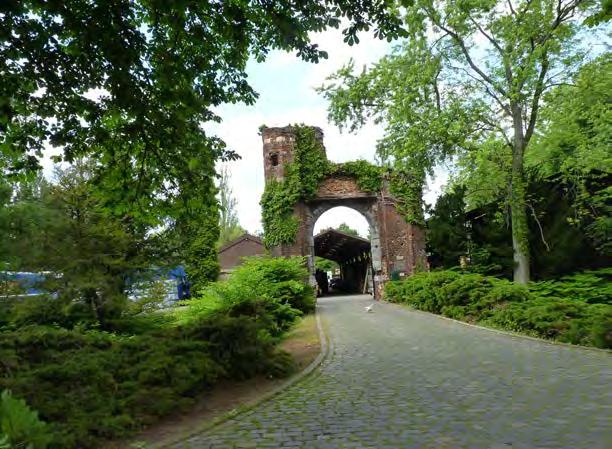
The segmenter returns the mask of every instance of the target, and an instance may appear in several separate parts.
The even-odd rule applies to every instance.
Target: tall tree
[[[305,2],[260,0],[167,2],[158,0],[43,1],[33,0],[0,2],[0,150],[4,176],[15,176],[40,169],[40,159],[47,144],[61,149],[60,159],[70,162],[87,156],[94,161],[92,182],[105,209],[128,222],[173,226],[189,243],[182,246],[186,261],[193,265],[204,259],[208,268],[199,269],[198,277],[214,276],[214,247],[218,238],[218,207],[215,197],[215,161],[236,158],[220,139],[205,132],[202,123],[220,120],[213,108],[227,102],[252,104],[258,96],[247,83],[246,64],[250,57],[262,62],[271,49],[295,50],[302,59],[315,62],[328,55],[308,38],[310,32],[339,26],[341,17],[349,17],[344,39],[350,44],[357,42],[357,32],[373,27],[377,36],[391,39],[400,32],[400,24],[388,0],[356,3],[347,1]]]
[[[561,85],[550,91],[546,99],[546,104],[542,112],[542,126],[527,156],[526,165],[536,167],[545,176],[558,176],[566,185],[571,186],[571,195],[576,213],[571,222],[582,229],[603,255],[612,255],[612,188],[610,184],[612,177],[612,112],[610,106],[612,102],[612,55],[608,53],[581,67],[572,83]]]
[[[246,231],[240,226],[236,209],[237,201],[233,194],[233,190],[230,185],[231,179],[231,175],[226,165],[220,170],[218,183],[219,195],[220,219],[219,223],[220,231],[218,246],[221,246],[243,234]]]
[[[57,294],[68,305],[80,305],[89,319],[104,325],[108,324],[108,319],[121,313],[126,296],[127,280],[137,270],[149,267],[147,254],[149,246],[147,235],[148,228],[138,227],[129,221],[121,220],[108,214],[100,198],[95,195],[92,186],[92,171],[90,163],[79,161],[67,168],[56,170],[54,182],[49,182],[41,176],[36,179],[23,181],[13,190],[10,200],[0,211],[0,233],[3,237],[0,243],[0,266],[10,270],[54,273],[46,276],[46,289]]]
[[[525,192],[524,155],[535,131],[543,95],[546,90],[569,79],[585,56],[585,51],[576,40],[583,20],[597,4],[592,1],[570,0],[487,0],[475,2],[453,2],[433,0],[416,0],[405,5],[405,20],[409,35],[404,43],[376,65],[356,77],[350,64],[331,78],[333,83],[321,89],[331,101],[330,118],[340,124],[348,123],[354,128],[360,126],[369,116],[386,123],[387,134],[380,144],[379,153],[416,170],[430,170],[434,164],[460,153],[476,151],[484,144],[490,147],[502,142],[511,154],[508,185],[512,227],[512,243],[515,263],[514,280],[525,284],[530,278]]]
[[[356,230],[352,228],[347,224],[345,223],[341,223],[336,229],[347,234],[349,234],[355,236],[359,236],[359,232]]]
[[[447,192],[438,197],[435,206],[429,210],[429,216],[426,221],[427,229],[427,248],[429,255],[429,260],[432,266],[448,268],[460,265],[460,257],[468,255],[468,232],[464,201],[465,189],[457,185],[453,190]]]
[[[611,101],[612,81],[609,74],[612,69],[610,53],[606,53],[579,68],[575,77],[569,82],[556,86],[545,94],[539,122],[530,145],[525,155],[525,166],[531,175],[531,181],[537,184],[555,182],[564,190],[573,212],[569,218],[571,224],[580,228],[603,255],[612,252],[610,198],[612,194],[609,185],[612,174],[612,163],[610,149],[612,138],[612,130],[609,124],[612,119],[609,105]],[[466,200],[469,209],[501,201],[505,207],[512,155],[508,148],[498,141],[497,145],[479,148],[478,152],[464,154],[457,159],[457,169],[452,180],[454,184],[466,186]],[[529,214],[533,219],[538,213],[536,203],[541,200],[532,194],[539,189],[535,189],[526,201]]]

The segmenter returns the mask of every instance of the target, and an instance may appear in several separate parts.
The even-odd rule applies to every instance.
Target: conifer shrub
[[[36,411],[31,410],[24,400],[14,397],[9,390],[4,390],[0,396],[0,449],[7,449],[21,448],[28,449],[46,449],[51,439],[46,423],[40,420]]]
[[[565,277],[557,281],[547,281],[531,284],[527,287],[505,280],[479,274],[450,271],[435,271],[427,273],[418,273],[402,281],[388,283],[385,287],[385,298],[392,302],[405,303],[415,308],[457,319],[569,343],[608,348],[612,348],[612,306],[609,301],[609,285],[601,281],[610,274],[607,269],[599,272],[588,272]]]
[[[287,375],[293,368],[293,361],[290,355],[277,349],[275,345],[300,315],[314,307],[314,293],[306,283],[307,273],[301,259],[256,258],[247,261],[228,281],[214,283],[203,289],[200,296],[188,302],[175,313],[152,311],[132,315],[129,310],[112,322],[112,331],[99,329],[90,321],[64,320],[78,315],[64,313],[70,305],[60,300],[44,304],[43,299],[19,303],[16,310],[7,312],[8,321],[0,324],[0,389],[11,389],[19,398],[24,398],[46,423],[50,437],[48,449],[96,448],[106,439],[123,437],[193,403],[195,396],[222,379],[244,379],[260,374],[278,377]]]
[[[592,304],[600,303],[605,304],[612,305],[612,268],[605,268],[597,270],[590,270],[562,277],[557,280],[549,280],[531,283],[529,289],[539,296],[552,297],[564,299],[580,300]]]

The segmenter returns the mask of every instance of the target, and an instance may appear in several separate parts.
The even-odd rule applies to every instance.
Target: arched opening
[[[365,203],[356,207],[337,206],[333,202],[321,204],[312,210],[312,231],[311,250],[314,279],[319,295],[340,294],[354,294],[373,293],[374,287],[372,248],[372,238],[377,232],[372,225],[370,206]]]

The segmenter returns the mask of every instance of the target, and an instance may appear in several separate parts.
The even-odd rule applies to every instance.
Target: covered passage
[[[370,242],[366,239],[339,231],[334,229],[329,229],[317,234],[314,238],[314,255],[337,262],[340,267],[340,281],[335,281],[336,289],[346,293],[360,293],[372,291],[371,259],[371,247]],[[319,277],[317,275],[317,282],[321,284]]]

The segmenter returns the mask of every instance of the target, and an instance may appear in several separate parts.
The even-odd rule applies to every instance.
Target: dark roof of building
[[[234,246],[246,240],[250,240],[259,244],[263,247],[264,245],[263,241],[258,237],[248,233],[245,233],[233,240],[225,244],[219,248],[218,252],[221,253]]]
[[[314,238],[315,255],[341,263],[344,263],[362,255],[370,253],[371,246],[369,241],[361,237],[349,234],[333,229],[329,229],[317,234]]]

